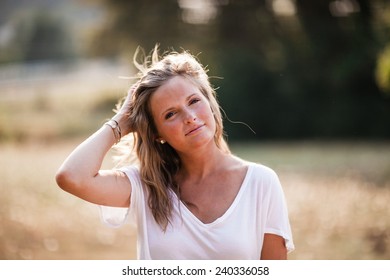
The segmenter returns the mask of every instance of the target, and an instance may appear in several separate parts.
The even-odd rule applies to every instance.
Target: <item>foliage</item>
[[[20,61],[69,59],[75,55],[75,41],[91,42],[88,55],[128,61],[130,69],[131,58],[137,46],[142,46],[147,52],[158,42],[162,51],[186,49],[198,55],[203,64],[208,66],[210,75],[223,78],[211,80],[218,91],[219,99],[230,121],[225,121],[229,139],[276,139],[313,138],[333,139],[342,138],[388,139],[390,135],[389,58],[387,47],[390,43],[390,2],[382,0],[169,0],[164,1],[142,0],[100,0],[102,13],[96,13],[96,2],[84,0],[84,5],[90,5],[95,14],[104,16],[100,26],[94,24],[84,34],[85,28],[78,28],[79,23],[88,21],[73,21],[70,28],[62,19],[71,17],[59,11],[53,12],[42,8],[14,14],[4,27],[0,27],[0,63]],[[245,126],[235,122],[243,122],[250,126],[256,134]],[[93,29],[95,36],[90,36]],[[81,44],[77,42],[78,51]]]
[[[382,11],[390,6],[383,1],[351,0],[330,1],[292,0],[264,1],[251,0],[241,1],[199,1],[209,5],[216,10],[206,21],[194,24],[184,17],[192,10],[185,3],[192,1],[120,1],[105,0],[111,15],[97,38],[100,48],[94,48],[95,53],[114,55],[129,51],[138,44],[150,50],[156,42],[161,43],[161,48],[189,49],[194,53],[202,52],[200,58],[203,63],[210,66],[210,74],[224,78],[213,81],[218,88],[221,102],[230,119],[247,123],[255,130],[256,135],[243,126],[227,122],[227,129],[232,139],[251,138],[389,138],[390,100],[382,91],[386,82],[385,69],[381,70],[381,77],[378,88],[375,78],[377,55],[388,39],[385,35],[390,27]],[[381,56],[379,65],[385,65],[385,57]]]
[[[388,46],[381,52],[378,58],[378,63],[376,71],[376,79],[379,87],[384,91],[389,94],[390,92],[390,46]]]
[[[60,60],[72,58],[75,56],[70,35],[67,30],[64,22],[57,16],[43,9],[39,10],[25,11],[15,15],[3,28],[3,41],[0,45],[0,63],[4,63],[49,60]]]

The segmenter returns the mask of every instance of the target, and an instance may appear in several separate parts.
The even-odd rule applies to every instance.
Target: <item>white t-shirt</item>
[[[139,172],[136,167],[126,167],[121,169],[128,177],[132,186],[132,190],[130,207],[125,215],[128,220],[134,222],[137,228],[137,251],[138,259],[175,259],[179,260],[190,259],[215,259],[219,260],[226,259],[259,259],[265,233],[275,234],[284,237],[288,252],[293,251],[294,247],[283,190],[275,172],[269,168],[259,164],[250,163],[244,180],[236,197],[231,205],[225,213],[213,222],[206,224],[200,221],[177,197],[172,190],[173,208],[171,222],[164,233],[161,228],[155,221],[151,211],[148,206],[147,190],[141,182]],[[108,212],[103,211],[103,220],[112,225],[121,225],[109,216]]]

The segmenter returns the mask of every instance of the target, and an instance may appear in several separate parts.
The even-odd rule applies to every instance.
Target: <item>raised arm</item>
[[[101,170],[103,160],[110,148],[115,144],[116,140],[112,127],[104,124],[102,127],[77,147],[67,158],[56,173],[56,180],[58,185],[64,190],[80,198],[93,203],[101,205],[119,207],[128,207],[130,202],[131,189],[131,185],[126,175],[121,172],[112,170]],[[124,104],[117,114],[112,119],[118,122],[122,132],[122,136],[131,132],[126,115],[134,86],[129,91],[128,95]]]

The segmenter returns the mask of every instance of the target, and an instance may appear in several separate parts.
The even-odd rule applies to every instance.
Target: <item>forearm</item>
[[[107,125],[103,125],[102,127],[78,146],[68,157],[57,172],[56,180],[60,187],[68,191],[71,191],[71,189],[85,185],[96,176],[97,176],[102,165],[104,158],[109,150],[117,141],[111,127]],[[116,118],[121,125],[123,125],[123,120]]]

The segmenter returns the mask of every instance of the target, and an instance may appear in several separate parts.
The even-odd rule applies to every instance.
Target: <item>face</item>
[[[196,148],[210,144],[214,144],[214,137],[216,129],[215,121],[208,100],[192,82],[183,77],[177,76],[169,80],[163,85],[158,88],[153,94],[150,100],[150,107],[152,114],[158,133],[156,140],[164,140],[174,148],[177,152],[182,153],[192,151]]]

